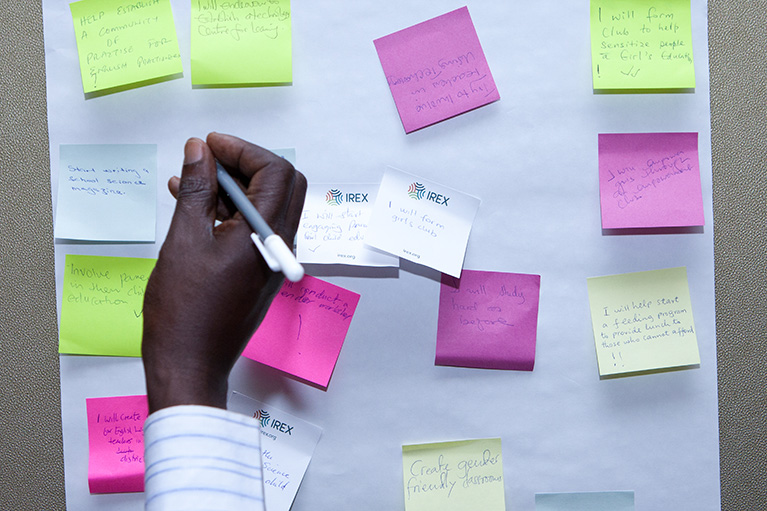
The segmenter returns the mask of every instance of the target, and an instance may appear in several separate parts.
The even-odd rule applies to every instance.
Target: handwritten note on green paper
[[[140,356],[140,351],[143,321],[143,301],[146,284],[157,260],[135,258],[91,256],[68,254],[65,260],[61,313],[59,353],[87,355]]]
[[[591,35],[593,86],[595,90],[642,90],[691,89],[695,87],[695,80],[692,41],[690,0],[591,0]]]
[[[412,445],[402,446],[405,507],[406,511],[448,511],[453,510],[480,509],[484,511],[504,511],[505,507],[503,469],[500,438]]]
[[[292,41],[290,0],[221,1],[217,0],[191,0],[191,69],[193,85],[230,86],[287,84],[292,82]]]
[[[70,4],[80,64],[84,92],[88,93],[129,86],[135,86],[183,72],[171,7],[168,0],[147,0],[127,2],[123,0],[82,0]]]
[[[697,366],[700,362],[688,284],[686,268],[682,267],[609,276],[588,278],[587,283],[600,377],[627,376],[643,372],[687,368]]]

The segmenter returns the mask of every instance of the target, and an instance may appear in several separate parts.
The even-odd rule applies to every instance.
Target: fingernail
[[[192,138],[187,141],[185,146],[184,153],[184,164],[190,164],[195,163],[201,160],[203,156],[203,152],[202,141],[196,138]]]

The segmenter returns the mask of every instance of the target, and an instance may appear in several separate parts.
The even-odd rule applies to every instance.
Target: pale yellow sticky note
[[[616,377],[651,371],[678,369],[699,366],[700,360],[688,284],[686,268],[682,267],[591,278],[587,279],[587,283],[600,377]]]
[[[595,90],[643,90],[694,89],[695,77],[693,56],[690,0],[591,0],[591,35],[593,86]]]
[[[191,0],[191,69],[193,85],[225,86],[272,85],[292,83],[292,37],[290,0],[273,0],[233,2],[222,2],[218,0]]]
[[[503,469],[500,438],[494,438],[402,446],[405,507],[406,511],[437,511],[466,510],[501,511],[505,510]]]
[[[60,329],[59,352],[69,354],[125,356],[140,357],[143,322],[143,298],[148,279],[156,263],[156,259],[92,256],[68,254],[65,260]]]
[[[143,85],[182,72],[182,66],[172,12],[169,0],[145,0],[138,2],[127,2],[123,0],[83,0],[70,4],[80,64],[84,92],[89,93],[124,87]]]

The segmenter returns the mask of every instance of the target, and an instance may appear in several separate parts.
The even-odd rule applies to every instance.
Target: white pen
[[[287,279],[293,282],[299,282],[304,277],[304,269],[298,262],[293,253],[280,236],[274,233],[255,207],[233,179],[218,161],[216,161],[218,184],[223,188],[254,231],[251,238],[273,272],[281,271]]]

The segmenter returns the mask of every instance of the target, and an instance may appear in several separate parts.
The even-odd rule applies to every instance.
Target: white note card
[[[365,245],[365,239],[374,201],[378,188],[378,184],[352,184],[324,183],[314,184],[309,183],[303,211],[297,234],[297,257],[300,263],[327,264],[338,264],[375,267],[396,267],[400,264],[398,258]]]
[[[411,174],[389,167],[383,177],[375,202],[366,240],[371,246],[416,263],[427,266],[455,277],[460,277],[467,244],[472,225],[481,201],[477,198]]]
[[[237,412],[245,414],[260,422],[262,458],[266,511],[289,511],[291,507],[322,432],[321,428],[269,405],[263,403],[237,392],[233,390],[228,401],[228,409]]]

